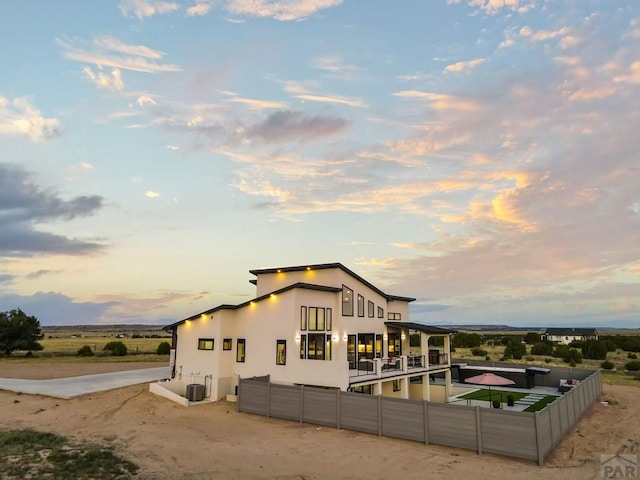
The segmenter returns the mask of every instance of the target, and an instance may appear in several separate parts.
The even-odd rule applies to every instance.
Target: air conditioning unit
[[[196,402],[197,401],[202,401],[204,397],[204,385],[200,384],[189,384],[186,388],[186,398],[190,401]]]

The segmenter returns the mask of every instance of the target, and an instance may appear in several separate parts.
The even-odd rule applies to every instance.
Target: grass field
[[[134,354],[155,353],[158,347],[161,342],[171,342],[171,338],[118,338],[115,336],[86,336],[80,337],[76,336],[75,338],[67,337],[63,337],[51,338],[47,337],[40,341],[45,350],[36,353],[40,356],[55,355],[75,355],[79,349],[85,345],[90,346],[96,354],[101,353],[107,343],[114,341],[121,341],[126,345],[129,354]]]

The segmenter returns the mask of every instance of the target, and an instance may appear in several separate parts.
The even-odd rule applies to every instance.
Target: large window
[[[345,316],[353,316],[354,312],[354,306],[353,291],[349,288],[343,285],[342,290],[342,314]]]
[[[212,338],[199,338],[198,341],[198,350],[214,350],[214,339]]]
[[[309,307],[308,312],[309,312],[308,329],[311,331],[325,331],[325,308]]]
[[[276,347],[276,364],[279,365],[286,365],[286,340],[277,340]]]
[[[368,311],[368,317],[373,319],[375,310],[374,304],[372,301],[368,301],[367,305]]]
[[[244,339],[240,339],[240,337],[237,341],[236,362],[244,363],[245,361],[246,340]]]
[[[364,317],[365,313],[365,300],[363,296],[358,294],[357,297],[357,311],[358,317]]]
[[[390,313],[392,312],[388,313],[388,320],[395,321],[400,321],[401,319],[401,314],[399,313]]]
[[[325,360],[325,350],[326,334],[313,334],[309,333],[307,337],[308,337],[308,353],[307,358],[311,360]]]

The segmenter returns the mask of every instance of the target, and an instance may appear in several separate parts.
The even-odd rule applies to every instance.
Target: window
[[[343,285],[342,292],[342,314],[345,316],[353,316],[354,311],[353,296],[353,291],[347,287]]]
[[[223,341],[223,350],[228,351],[230,351],[232,348],[232,339],[230,338],[225,338]]]
[[[313,360],[325,360],[325,348],[326,334],[313,334],[309,333],[308,336],[308,353],[307,358]]]
[[[306,359],[306,340],[307,336],[305,335],[301,335],[300,344],[300,358],[302,359]]]
[[[285,365],[286,363],[286,340],[277,340],[276,349],[276,365]]]
[[[308,329],[311,331],[325,331],[325,308],[313,307],[309,307],[308,311],[309,313]]]
[[[374,304],[372,301],[368,301],[367,306],[368,304],[368,317],[373,319],[375,310]]]
[[[214,350],[214,339],[212,338],[199,338],[198,341],[198,350]]]
[[[326,311],[326,329],[327,331],[331,331],[332,329],[332,310],[331,308],[327,308]]]
[[[365,313],[364,312],[364,297],[358,293],[357,297],[357,301],[358,317],[364,317]]]
[[[384,318],[384,309],[382,307],[378,307],[378,318]]]
[[[376,334],[376,339],[375,354],[376,358],[380,358],[382,357],[383,343],[383,336],[380,334]]]
[[[237,341],[236,362],[244,363],[245,362],[245,358],[246,340],[244,339],[237,339]]]
[[[395,379],[397,380],[393,380],[393,392],[397,392],[401,390],[401,380]]]
[[[301,307],[300,324],[300,329],[304,331],[305,330],[307,329],[307,309],[306,305]]]
[[[392,312],[388,313],[388,320],[392,320],[399,321],[401,320],[401,314],[399,313],[390,313]]]

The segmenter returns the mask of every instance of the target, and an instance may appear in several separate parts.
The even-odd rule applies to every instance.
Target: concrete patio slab
[[[0,378],[0,390],[6,390],[21,393],[43,395],[58,398],[67,399],[82,395],[140,384],[153,382],[170,377],[170,367],[162,367],[100,374],[86,375],[75,377],[41,380],[31,380],[4,378]]]

